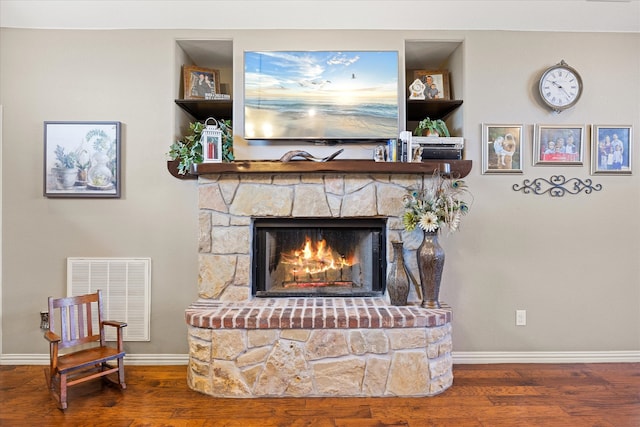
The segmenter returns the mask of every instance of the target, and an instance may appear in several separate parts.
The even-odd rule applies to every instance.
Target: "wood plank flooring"
[[[97,381],[70,388],[68,410],[60,411],[47,389],[42,366],[0,366],[0,426],[213,426],[246,427],[316,426],[320,427],[449,426],[461,427],[472,426],[616,427],[640,427],[640,363],[612,363],[608,364],[528,364],[454,365],[454,385],[441,395],[429,398],[282,398],[260,399],[218,399],[192,391],[186,385],[186,366],[126,366],[127,389],[123,391]]]

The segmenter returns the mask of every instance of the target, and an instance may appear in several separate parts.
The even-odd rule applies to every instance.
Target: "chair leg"
[[[55,399],[58,404],[59,408],[63,410],[67,408],[66,395],[66,374],[64,377],[64,389],[62,387],[63,379],[62,381],[62,376],[52,375],[50,368],[45,368],[44,371],[46,381],[50,392]],[[62,390],[64,390],[64,399],[63,401],[63,397]]]
[[[47,385],[47,386],[51,391],[54,387],[54,384],[52,376],[50,372],[51,372],[51,369],[49,368],[44,368],[44,372],[45,378]]]
[[[119,383],[122,389],[126,389],[125,377],[124,368],[124,363],[123,358],[119,358],[121,359],[118,359],[118,377]]]
[[[59,405],[60,409],[64,410],[67,409],[67,378],[66,374],[61,374],[59,379],[60,383],[59,398]]]

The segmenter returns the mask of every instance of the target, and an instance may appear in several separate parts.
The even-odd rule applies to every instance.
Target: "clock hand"
[[[559,86],[559,89],[568,97],[566,98],[570,98],[570,96],[568,92],[561,86]]]
[[[569,95],[567,91],[565,90],[563,86],[558,83],[554,81],[550,82],[559,89],[568,97],[569,97]]]

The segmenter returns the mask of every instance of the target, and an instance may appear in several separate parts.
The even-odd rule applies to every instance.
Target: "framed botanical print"
[[[119,198],[121,185],[120,173],[121,167],[121,151],[120,122],[57,122],[49,121],[44,123],[44,196],[51,197]]]
[[[448,70],[414,70],[414,79],[420,79],[425,86],[424,91],[425,99],[430,100],[440,99],[447,100],[452,99],[450,98],[449,75]]]
[[[488,174],[523,173],[523,145],[524,133],[522,124],[482,124],[482,155],[483,165],[482,174]]]
[[[586,125],[536,125],[535,130],[535,140],[533,154],[534,165],[583,165],[583,161],[585,148],[584,142],[586,131]]]
[[[632,134],[632,126],[604,125],[593,125],[592,131],[591,154],[591,174],[632,174],[632,151],[633,147]]]

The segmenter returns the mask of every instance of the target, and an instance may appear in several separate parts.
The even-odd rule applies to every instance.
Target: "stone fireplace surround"
[[[402,239],[402,195],[409,189],[419,188],[431,174],[314,172],[288,173],[244,173],[199,174],[199,299],[185,311],[188,325],[189,359],[188,383],[192,389],[217,397],[410,396],[432,396],[445,390],[452,385],[451,330],[451,311],[447,306],[440,309],[423,309],[416,304],[400,307],[391,306],[386,298],[252,298],[251,293],[251,220],[256,217],[323,217],[336,218],[387,217],[387,257],[390,262],[392,254],[391,241]]]

